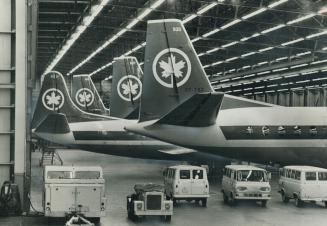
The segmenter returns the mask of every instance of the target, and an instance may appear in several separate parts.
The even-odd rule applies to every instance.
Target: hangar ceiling
[[[146,31],[146,21],[150,19],[177,18],[182,20],[204,67],[212,83],[217,90],[237,95],[249,95],[265,92],[272,92],[327,85],[327,40],[326,1],[320,0],[187,0],[136,0],[132,1],[120,0],[39,0],[38,43],[38,57],[37,62],[39,75],[50,69],[60,71],[63,75],[83,74],[91,74],[94,80],[101,80],[109,76],[112,72],[111,63],[114,57],[125,55],[137,56],[139,62],[143,62]]]

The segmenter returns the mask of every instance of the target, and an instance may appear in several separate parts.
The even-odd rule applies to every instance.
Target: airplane
[[[36,107],[31,124],[33,133],[40,138],[66,147],[79,149],[97,153],[137,158],[163,160],[171,160],[190,161],[200,163],[204,163],[208,162],[221,165],[230,161],[230,160],[218,158],[191,150],[148,138],[141,135],[137,135],[125,131],[124,127],[128,125],[137,123],[137,120],[133,120],[123,119],[90,113],[85,112],[79,109],[73,102],[69,95],[66,83],[64,78],[59,72],[53,71],[45,74]],[[95,99],[100,95],[94,95]]]
[[[152,47],[145,50],[144,78],[139,123],[124,127],[128,131],[202,152],[234,159],[259,163],[284,165],[291,164],[305,164],[323,167],[327,167],[327,107],[285,107],[233,96],[218,92],[214,92],[200,62],[182,22],[176,19],[165,19],[148,21],[146,44]],[[164,51],[162,45],[166,46]]]
[[[136,58],[131,56],[125,57],[115,58],[113,65],[112,88],[110,94],[110,109],[106,108],[103,103],[89,74],[75,75],[74,74],[72,84],[71,97],[77,107],[86,112],[108,116],[112,116],[117,118],[134,119],[138,119],[139,103],[142,87],[142,83],[141,81],[143,73]]]

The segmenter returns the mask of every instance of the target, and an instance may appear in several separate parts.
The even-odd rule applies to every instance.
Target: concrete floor
[[[183,202],[174,208],[174,214],[170,225],[183,226],[196,226],[201,225],[206,226],[213,225],[236,226],[296,226],[322,226],[327,224],[326,215],[327,210],[320,205],[306,204],[304,208],[296,208],[292,201],[288,204],[283,204],[277,191],[277,184],[275,179],[272,183],[273,190],[272,199],[268,204],[267,208],[261,208],[258,204],[243,202],[236,207],[232,207],[223,204],[219,183],[211,183],[210,189],[211,196],[208,201],[208,208],[203,208],[193,203],[189,203]],[[97,154],[75,150],[63,150],[59,152],[66,165],[99,165],[103,167],[107,189],[108,207],[107,216],[101,219],[101,226],[105,226],[112,225],[116,226],[139,225],[159,225],[163,224],[159,219],[154,217],[148,218],[140,223],[133,223],[127,219],[126,208],[126,196],[133,192],[133,184],[138,183],[149,182],[162,183],[162,169],[169,165],[178,164],[178,162],[173,162],[133,159]],[[40,153],[33,153],[32,159],[32,193],[31,191],[32,202],[36,210],[42,210],[41,200],[42,180],[42,169],[38,165],[38,161],[40,157]],[[11,218],[0,218],[0,226],[15,226],[19,225],[34,226],[43,226],[47,225],[60,226],[64,225],[65,221],[50,221],[46,218],[42,217],[15,217]]]

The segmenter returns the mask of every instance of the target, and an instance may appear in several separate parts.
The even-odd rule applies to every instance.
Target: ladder
[[[57,149],[53,148],[47,147],[42,150],[42,156],[39,162],[40,167],[41,166],[50,165],[63,165],[63,162],[60,156],[56,150]]]

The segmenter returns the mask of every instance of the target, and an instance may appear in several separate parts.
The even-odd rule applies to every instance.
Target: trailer
[[[105,216],[106,212],[105,179],[104,181],[103,176],[102,167],[91,166],[44,166],[44,184],[43,201],[44,213],[46,217],[66,217],[79,216],[89,218],[96,222],[100,220],[100,217]]]

